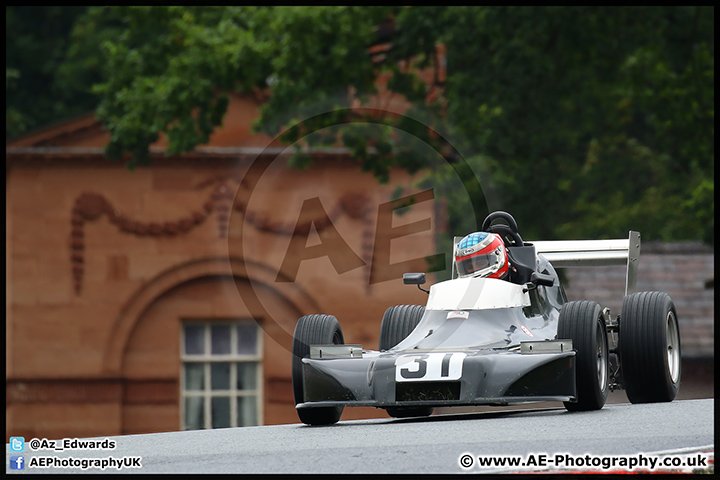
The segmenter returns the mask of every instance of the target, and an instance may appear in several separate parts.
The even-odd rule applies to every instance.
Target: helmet
[[[503,241],[499,235],[485,232],[477,232],[465,236],[457,245],[455,251],[455,260],[459,277],[481,277],[503,279],[507,277],[510,268],[506,249]]]

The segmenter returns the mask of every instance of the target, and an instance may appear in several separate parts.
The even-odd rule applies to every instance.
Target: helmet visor
[[[480,272],[488,274],[492,273],[493,269],[490,268],[499,264],[499,256],[494,251],[493,253],[470,256],[462,260],[457,262],[458,273],[460,277],[471,275]]]

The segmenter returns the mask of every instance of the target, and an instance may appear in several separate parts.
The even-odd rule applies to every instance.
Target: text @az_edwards
[[[112,450],[116,448],[116,441],[106,438],[102,440],[92,440],[73,438],[66,438],[59,440],[38,439],[34,438],[27,443],[31,451],[40,451],[44,450],[49,451],[86,450]]]

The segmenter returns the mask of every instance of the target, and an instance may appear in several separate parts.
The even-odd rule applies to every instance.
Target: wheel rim
[[[597,344],[597,374],[600,390],[603,391],[607,383],[607,354],[606,343],[604,339],[605,332],[601,322],[597,322],[596,330]]]
[[[668,367],[671,379],[673,383],[677,382],[679,377],[680,363],[680,358],[679,339],[677,321],[673,312],[669,310],[667,317],[666,323],[667,355]]]

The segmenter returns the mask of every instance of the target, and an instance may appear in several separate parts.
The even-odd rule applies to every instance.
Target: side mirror
[[[421,285],[426,283],[426,273],[403,273],[403,284],[412,284]]]
[[[420,290],[429,294],[429,290],[424,289],[419,286],[426,283],[426,273],[404,273],[403,276],[403,284],[413,284],[417,285]]]
[[[554,282],[554,278],[550,275],[540,273],[536,272],[532,272],[530,280],[531,280],[531,283],[537,286],[539,285],[548,286],[553,286]]]

